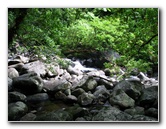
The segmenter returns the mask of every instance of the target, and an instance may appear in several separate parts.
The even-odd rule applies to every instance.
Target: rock
[[[95,99],[98,104],[102,102],[104,102],[109,98],[110,94],[108,90],[106,89],[104,85],[100,85],[102,86],[98,86],[93,94],[94,95],[96,99]]]
[[[12,83],[13,85],[13,80],[8,77],[8,91],[12,91],[13,88]]]
[[[113,89],[114,87],[113,83],[110,81],[108,81],[104,79],[99,79],[98,83],[99,85],[103,85],[108,89]]]
[[[22,63],[28,63],[30,59],[28,57],[24,57],[24,56],[19,55],[15,58],[21,60]]]
[[[124,110],[124,112],[125,112],[133,116],[136,115],[144,115],[144,108],[142,107],[136,106],[138,107],[133,107],[129,109]]]
[[[70,65],[67,69],[67,71],[71,74],[78,75],[76,76],[83,74],[81,71],[76,69],[71,66]]]
[[[77,97],[82,94],[86,92],[81,88],[76,88],[78,89],[74,89],[72,92],[73,95]]]
[[[158,119],[158,109],[154,108],[150,108],[145,111],[145,115],[148,116],[153,117]]]
[[[27,105],[22,102],[19,101],[15,103],[10,103],[8,106],[8,120],[11,121],[16,121],[20,120],[20,118],[26,114],[28,110],[28,109]]]
[[[15,91],[11,92],[9,92],[8,95],[8,101],[9,103],[14,102],[21,101],[25,102],[26,98],[27,97],[23,94],[19,92]]]
[[[156,102],[158,102],[158,86],[152,86],[154,87],[150,87],[143,90],[141,95],[138,101],[141,107],[142,106],[146,108],[149,108],[155,106],[153,105],[157,105]]]
[[[89,76],[85,75],[84,75],[77,84],[73,85],[72,89],[81,88],[85,85],[86,85],[87,81],[91,78]]]
[[[47,89],[45,90],[50,91],[54,93],[60,91],[64,91],[71,88],[71,83],[66,80],[67,79],[57,77],[56,78],[49,81],[44,81],[44,89]]]
[[[20,119],[20,121],[34,121],[36,117],[36,115],[32,113],[29,113],[27,114]]]
[[[126,94],[123,90],[119,89],[115,91],[114,91],[111,93],[109,101],[111,105],[116,105],[120,107],[121,108],[125,108],[134,107],[135,103],[135,101]]]
[[[19,75],[18,71],[14,68],[9,68],[8,71],[8,77],[12,79],[13,78],[20,76]]]
[[[104,72],[106,76],[110,76],[111,74],[110,69],[106,68],[105,70],[104,68]]]
[[[33,95],[27,96],[27,100],[26,98],[27,102],[32,103],[37,103],[41,102],[46,101],[50,98],[49,97],[47,93],[38,93]]]
[[[19,59],[15,59],[13,60],[9,60],[8,62],[8,66],[18,64],[18,63],[22,63],[23,62]]]
[[[87,81],[85,85],[82,86],[82,88],[86,91],[91,91],[95,89],[97,85],[97,84],[96,80],[91,79]]]
[[[37,74],[39,76],[44,77],[46,73],[46,69],[45,65],[41,62],[40,61],[36,61],[34,62],[28,63],[24,65],[21,72],[22,74],[27,73],[33,72]]]
[[[21,71],[22,67],[23,69],[24,64],[23,63],[20,63],[16,64],[8,66],[8,70],[10,68],[14,68],[18,71]]]
[[[114,107],[108,106],[110,107],[103,107],[100,111],[99,109],[99,113],[97,113],[94,117],[93,115],[92,121],[131,121],[129,120],[133,117],[132,116],[126,113],[121,111],[118,109]]]
[[[82,117],[78,117],[78,118],[74,120],[76,121],[86,121],[86,119]]]
[[[121,89],[129,96],[133,99],[136,100],[140,97],[141,93],[142,90],[145,89],[143,85],[142,86],[141,82],[133,80],[132,81],[126,80],[124,80],[120,82],[114,87],[113,91],[114,90]]]
[[[157,121],[159,120],[155,118],[142,115],[134,115],[131,120],[132,121]]]
[[[57,110],[55,111],[50,112],[43,114],[42,114],[36,117],[35,121],[72,121],[73,119],[71,115],[66,111],[62,110]]]
[[[20,91],[26,94],[33,94],[41,92],[43,88],[43,82],[41,78],[34,73],[27,73],[29,74],[25,74],[13,79],[13,84],[14,88],[16,88],[20,90],[22,90]]]
[[[79,96],[78,97],[78,103],[83,106],[86,106],[92,104],[92,103],[95,98],[93,94],[89,93],[84,93]]]

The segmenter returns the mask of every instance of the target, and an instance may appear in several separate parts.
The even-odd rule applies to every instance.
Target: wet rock
[[[20,118],[26,114],[28,110],[28,109],[27,105],[22,102],[19,101],[15,103],[10,103],[8,106],[8,120],[11,121],[16,121],[20,120]]]
[[[86,91],[91,91],[95,89],[97,85],[97,84],[96,80],[91,79],[89,80],[88,80],[84,86],[82,88]]]
[[[27,97],[23,94],[19,92],[15,91],[11,92],[9,92],[8,95],[8,101],[9,103],[14,102],[21,101],[25,102],[26,98]]]
[[[29,113],[27,114],[20,119],[20,121],[34,121],[36,117],[36,115],[32,113]]]
[[[18,71],[14,68],[9,68],[8,71],[8,77],[12,79],[13,78],[20,76],[19,75]]]
[[[134,107],[135,103],[135,101],[126,94],[123,90],[119,89],[115,91],[114,91],[111,93],[109,101],[111,105],[116,105],[120,107],[121,108],[125,108]]]
[[[49,97],[47,93],[38,93],[33,95],[27,96],[27,100],[26,98],[27,102],[32,103],[37,103],[41,102],[46,101],[50,98]]]
[[[92,119],[92,121],[129,121],[132,117],[132,116],[126,113],[121,111],[118,109],[114,107],[108,106],[110,107],[103,107],[100,111],[99,109],[99,113],[96,114]]]
[[[93,94],[89,93],[85,93],[81,94],[78,98],[78,103],[83,106],[86,106],[92,104],[92,103],[95,98]]]
[[[140,97],[141,93],[142,90],[145,89],[143,85],[142,85],[140,81],[132,80],[124,80],[120,82],[114,87],[113,91],[114,90],[121,89],[129,96],[133,99],[136,100]]]
[[[156,118],[158,118],[158,109],[154,108],[150,108],[145,111],[145,115],[148,116]]]
[[[33,94],[41,92],[43,88],[43,82],[41,78],[34,73],[27,73],[29,74],[25,74],[13,79],[13,84],[14,88],[16,88],[20,90],[22,90],[20,91],[26,94]]]
[[[149,108],[154,106],[154,104],[155,106],[157,101],[158,103],[158,86],[152,86],[154,87],[150,87],[143,90],[141,95],[138,101],[140,105],[146,108]]]
[[[142,107],[136,106],[138,107],[134,107],[129,109],[127,109],[123,111],[133,116],[134,115],[144,115],[145,111],[144,113],[144,108]]]
[[[83,93],[85,93],[85,89],[84,91],[82,88],[78,88],[74,90],[73,89],[72,94],[77,97]]]

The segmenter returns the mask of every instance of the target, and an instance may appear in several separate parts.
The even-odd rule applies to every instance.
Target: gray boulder
[[[118,109],[114,107],[108,106],[110,107],[104,107],[100,110],[99,111],[94,117],[93,115],[92,121],[131,121],[129,120],[133,117],[132,116],[126,113],[121,111]]]
[[[25,102],[26,98],[27,97],[23,94],[19,92],[15,91],[11,92],[9,92],[8,95],[8,101],[9,103],[14,102],[21,101]]]
[[[49,99],[49,97],[47,93],[38,93],[33,95],[27,96],[27,100],[26,98],[27,102],[33,103],[37,103],[45,101]]]
[[[9,68],[8,71],[8,77],[12,79],[13,78],[20,76],[19,75],[18,71],[14,68]]]
[[[129,109],[124,110],[124,112],[125,112],[133,116],[136,115],[144,115],[145,112],[143,107],[142,107],[136,106],[138,107],[133,107]]]
[[[119,89],[117,90],[116,90],[111,93],[109,101],[111,105],[115,105],[121,107],[121,108],[125,108],[134,107],[135,103],[135,101],[126,94],[123,90]]]
[[[74,89],[72,92],[73,95],[77,97],[83,93],[85,93],[85,89],[84,91],[82,88],[76,88],[78,89]]]
[[[144,88],[145,89],[143,85],[142,85],[140,81],[132,80],[124,80],[120,82],[114,87],[113,91],[114,90],[121,89],[129,96],[135,100],[137,100],[141,94],[141,92]]]
[[[86,82],[85,86],[84,84],[82,88],[86,91],[91,91],[95,89],[97,85],[97,84],[96,80],[90,79]]]
[[[158,109],[154,108],[150,108],[145,111],[145,115],[148,116],[158,118]]]
[[[36,115],[32,113],[29,113],[25,115],[19,120],[22,121],[34,121],[36,117]]]
[[[86,106],[92,104],[92,103],[95,98],[93,94],[89,93],[86,93],[86,92],[82,94],[78,97],[78,103],[83,106]]]
[[[158,102],[158,86],[152,86],[154,87],[150,87],[143,90],[141,95],[138,101],[140,105],[146,108],[148,108],[153,107],[158,108],[158,105],[157,107],[155,106],[159,104],[157,104]]]
[[[43,88],[43,82],[41,78],[34,73],[27,73],[29,74],[25,74],[13,79],[13,84],[14,88],[16,88],[20,90],[22,90],[20,91],[26,94],[33,94],[41,92]]]
[[[44,75],[48,72],[45,71],[47,71],[45,66],[42,62],[38,61],[36,61],[34,62],[28,63],[24,65],[21,71],[22,74],[27,73],[33,72],[37,74],[39,76],[46,76]]]
[[[16,121],[20,120],[20,118],[26,114],[28,110],[28,109],[27,105],[22,102],[19,101],[15,103],[10,103],[8,106],[8,120],[11,121]]]

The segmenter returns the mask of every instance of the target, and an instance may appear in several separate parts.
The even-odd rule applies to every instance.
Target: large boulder
[[[119,89],[115,91],[114,91],[111,93],[109,101],[111,105],[115,105],[120,107],[121,108],[125,108],[134,107],[135,103],[135,101],[126,94],[123,90]]]
[[[12,79],[13,78],[20,76],[19,75],[18,71],[14,68],[9,68],[8,71],[8,77]]]
[[[20,120],[20,118],[26,114],[28,110],[28,109],[27,105],[22,102],[19,101],[15,103],[10,103],[8,106],[8,120],[11,121],[16,121]]]
[[[150,108],[145,111],[145,115],[148,116],[158,118],[158,109],[154,108]]]
[[[73,95],[77,97],[83,93],[85,93],[85,89],[84,91],[82,88],[76,88],[78,89],[74,89],[72,92]]]
[[[21,72],[22,74],[32,72],[36,73],[38,76],[43,76],[41,77],[45,76],[47,69],[44,64],[40,61],[36,61],[34,62],[28,63],[24,65]]]
[[[93,94],[89,93],[86,93],[86,92],[82,94],[78,97],[78,103],[83,106],[86,106],[92,104],[92,103],[95,98]]]
[[[97,81],[93,79],[89,79],[86,83],[85,86],[84,84],[82,88],[86,91],[91,91],[95,89],[97,85]]]
[[[153,107],[158,108],[157,104],[158,106],[158,86],[152,86],[154,87],[150,87],[143,90],[141,95],[138,101],[140,105],[146,108],[148,108]]]
[[[20,90],[22,92],[26,94],[33,94],[41,92],[43,88],[43,82],[41,78],[34,73],[27,73],[29,74],[25,74],[13,79],[13,84],[14,88],[16,88]]]
[[[129,120],[133,117],[132,116],[126,113],[121,111],[118,109],[114,107],[108,106],[110,107],[104,107],[100,110],[99,111],[92,119],[92,121],[131,121]]]
[[[125,112],[133,116],[136,115],[144,115],[145,112],[143,107],[135,106],[137,107],[133,107],[129,109],[124,110],[124,112]]]
[[[25,102],[26,98],[27,97],[23,94],[19,92],[15,91],[11,92],[9,92],[8,95],[8,101],[9,103],[14,102],[21,101]]]
[[[145,90],[144,85],[142,85],[140,81],[134,80],[124,80],[120,82],[114,87],[113,91],[114,90],[121,89],[129,96],[135,100],[137,100],[141,94],[141,92],[144,88]]]

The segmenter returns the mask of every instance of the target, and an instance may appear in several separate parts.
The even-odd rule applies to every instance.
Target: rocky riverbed
[[[73,61],[68,59],[64,59],[56,57],[49,63],[43,63],[46,58],[42,58],[42,60],[37,59],[33,60],[24,56],[18,55],[8,60],[8,120],[11,121],[79,121],[83,122],[90,121],[152,121],[156,122],[159,121],[159,108],[158,99],[159,95],[158,80],[153,78],[148,78],[144,73],[140,72],[139,76],[132,76],[123,80],[119,80],[115,77],[111,77],[106,70],[102,70],[94,68],[89,68],[82,66],[79,60]]]

